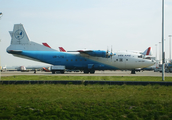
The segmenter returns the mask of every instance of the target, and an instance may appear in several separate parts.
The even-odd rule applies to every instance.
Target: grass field
[[[17,76],[3,76],[2,75],[1,80],[96,80],[105,81],[103,80],[112,81],[162,81],[162,77],[150,76],[50,76],[36,75],[38,76],[32,75],[33,76],[29,75],[19,75]],[[172,77],[165,77],[165,81],[172,81]]]
[[[154,119],[158,120],[171,119],[172,117],[172,86],[161,86],[157,85],[151,86],[152,85],[142,86],[138,86],[124,85],[120,86],[116,85],[70,85],[63,85],[43,84],[41,85],[0,85],[0,119],[62,119],[86,119],[84,120],[93,119],[141,119]]]
[[[172,119],[172,86],[149,85],[145,86],[137,85],[97,85],[75,85],[69,84],[65,85],[57,84],[38,84],[30,85],[32,84],[24,85],[4,85],[0,84],[0,119],[12,119],[16,120],[23,119],[36,119],[40,120],[47,119],[73,119],[71,120],[79,119],[86,120],[105,119],[103,120],[112,119],[129,119],[133,120],[138,119],[157,120]],[[79,77],[73,76],[13,76],[9,77],[2,77],[2,80],[67,80],[105,80],[142,81],[161,81],[161,77],[129,77],[105,76],[107,77],[85,76]],[[171,81],[171,77],[166,77],[166,81]]]

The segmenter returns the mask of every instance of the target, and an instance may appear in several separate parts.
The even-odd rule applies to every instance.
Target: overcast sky
[[[109,47],[113,46],[113,51],[124,50],[134,50],[143,51],[150,46],[153,50],[154,56],[156,56],[156,49],[155,44],[157,44],[158,60],[159,58],[159,43],[162,39],[162,17],[161,19],[162,11],[162,0],[0,0],[0,10],[3,14],[0,20],[0,40],[1,38],[0,46],[1,66],[18,66],[25,65],[23,66],[34,65],[46,65],[46,64],[33,61],[16,57],[6,52],[6,48],[10,45],[11,39],[10,35],[8,31],[12,31],[14,24],[22,23],[31,41],[33,41],[42,44],[42,42],[47,42],[52,48],[56,49],[60,46],[64,47],[67,50],[75,50],[87,48],[88,49],[105,50]],[[169,35],[172,35],[172,0],[165,0],[165,31],[164,36],[166,40],[165,42],[166,58],[169,58]]]

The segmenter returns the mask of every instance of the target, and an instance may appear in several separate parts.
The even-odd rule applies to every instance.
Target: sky
[[[22,66],[47,65],[47,64],[38,62],[16,57],[6,52],[6,48],[10,45],[11,39],[9,32],[13,30],[14,24],[23,24],[26,31],[31,41],[41,44],[44,42],[48,43],[51,47],[58,50],[58,47],[62,46],[68,51],[81,49],[106,50],[112,46],[113,51],[126,50],[132,50],[143,51],[147,49],[148,47],[152,47],[154,57],[157,53],[157,57],[159,60],[159,48],[161,48],[160,43],[158,43],[162,41],[162,0],[0,0],[0,10],[3,14],[0,20],[0,54],[1,66]],[[164,0],[165,7],[165,22],[164,31],[166,59],[169,58],[169,35],[172,35],[172,0]]]

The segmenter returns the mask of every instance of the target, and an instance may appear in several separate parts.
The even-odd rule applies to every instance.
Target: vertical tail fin
[[[59,47],[61,53],[62,52],[66,52],[66,51],[63,47]]]
[[[143,55],[152,55],[152,49],[153,48],[149,47],[143,52]]]
[[[47,43],[41,43],[45,46],[51,48]]]
[[[11,36],[11,44],[24,44],[29,43],[29,39],[24,28],[22,24],[15,24],[13,30],[14,31],[9,31],[9,32]]]
[[[22,24],[15,24],[13,30],[14,31],[9,31],[11,38],[11,45],[7,48],[7,52],[14,54],[21,53],[23,50],[28,51],[55,51],[57,50],[53,49],[50,47],[45,46],[29,40],[29,38]]]

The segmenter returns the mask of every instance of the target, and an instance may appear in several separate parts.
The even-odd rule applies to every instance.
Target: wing
[[[90,56],[97,57],[109,58],[110,56],[110,55],[109,51],[97,50],[79,50],[77,51],[67,51],[70,52],[79,52],[81,54],[86,54]]]

